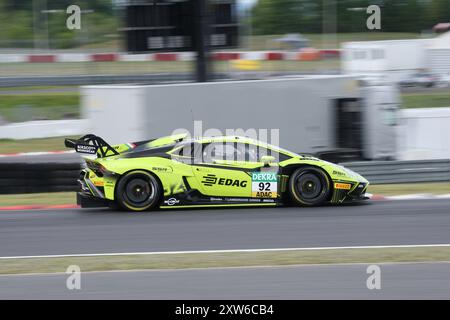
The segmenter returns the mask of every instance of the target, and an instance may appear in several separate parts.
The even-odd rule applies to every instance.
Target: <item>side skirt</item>
[[[204,208],[225,207],[262,207],[260,206],[271,207],[282,206],[282,204],[278,203],[244,203],[240,204],[211,204],[189,205],[181,205],[175,206],[163,205],[159,207],[162,209],[178,209],[187,208],[185,209],[192,208]]]

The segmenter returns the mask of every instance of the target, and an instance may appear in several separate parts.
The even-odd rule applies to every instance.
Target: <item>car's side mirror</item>
[[[263,166],[268,166],[272,163],[275,162],[275,157],[267,155],[261,157],[261,162],[265,165]]]

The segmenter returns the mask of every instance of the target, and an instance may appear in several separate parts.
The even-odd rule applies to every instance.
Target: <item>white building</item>
[[[446,32],[446,33],[431,40],[428,45],[427,51],[429,62],[429,68],[432,73],[437,74],[445,74],[450,75],[450,32]]]
[[[343,73],[351,75],[360,75],[381,74],[386,75],[387,81],[397,82],[404,79],[409,75],[428,68],[427,50],[426,49],[429,39],[417,39],[413,40],[370,41],[360,42],[348,42],[343,44],[342,49],[342,67]]]

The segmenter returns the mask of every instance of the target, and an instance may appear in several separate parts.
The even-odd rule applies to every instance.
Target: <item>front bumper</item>
[[[331,202],[334,203],[339,203],[366,200],[371,199],[367,195],[367,191],[369,183],[367,182],[343,182],[339,181],[338,183],[350,184],[351,188],[348,190],[334,188],[332,197]]]
[[[368,183],[360,182],[359,183],[355,185],[352,189],[347,195],[350,199],[359,200],[367,199],[365,197],[365,195],[368,187]]]

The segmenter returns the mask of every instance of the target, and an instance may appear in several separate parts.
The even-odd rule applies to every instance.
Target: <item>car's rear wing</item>
[[[102,158],[110,156],[118,155],[119,153],[115,148],[111,146],[100,137],[92,134],[88,134],[78,139],[65,139],[65,146],[68,148],[73,148],[76,152],[81,153],[94,155],[96,154],[98,158]]]

